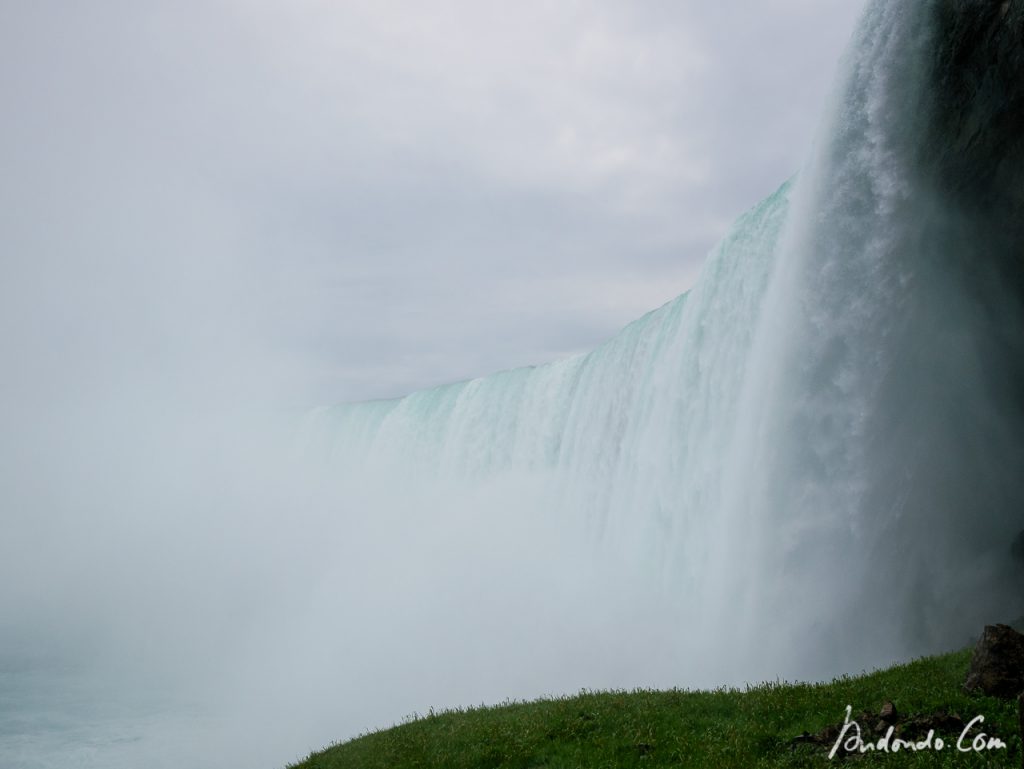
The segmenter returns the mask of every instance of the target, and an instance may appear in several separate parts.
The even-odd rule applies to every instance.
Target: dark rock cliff
[[[1024,0],[940,0],[936,4],[936,38],[932,64],[933,94],[930,138],[922,149],[927,154],[923,167],[932,173],[942,220],[936,228],[935,255],[950,259],[951,276],[966,288],[965,299],[973,304],[980,324],[978,366],[984,378],[990,412],[973,411],[972,419],[990,419],[994,427],[973,434],[986,436],[990,445],[971,448],[973,454],[987,457],[985,471],[977,472],[977,500],[1024,526],[1020,472],[1024,464]]]
[[[936,42],[933,75],[935,86],[933,133],[929,146],[942,188],[956,204],[982,227],[989,262],[995,264],[1000,280],[1009,284],[1018,298],[1024,298],[1024,109],[1024,2],[1020,0],[943,0],[937,4]]]
[[[923,145],[923,168],[931,171],[940,202],[934,251],[950,258],[954,274],[976,305],[978,316],[985,318],[987,346],[982,355],[993,403],[1004,420],[1024,427],[1024,0],[937,0],[935,7],[936,38],[932,63],[932,99],[931,134]]]

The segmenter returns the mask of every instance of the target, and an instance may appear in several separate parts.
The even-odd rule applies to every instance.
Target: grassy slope
[[[589,693],[558,699],[433,714],[332,747],[296,765],[294,769],[499,769],[581,769],[677,767],[826,767],[832,765],[917,767],[922,766],[1021,766],[1016,703],[964,694],[961,689],[971,653],[967,650],[943,656],[927,658],[859,677],[845,677],[826,684],[768,684],[745,690],[691,692],[679,690]],[[968,754],[958,753],[952,744],[940,752],[877,754],[830,762],[825,751],[810,745],[791,746],[791,739],[805,730],[812,733],[843,720],[846,705],[876,713],[886,700],[892,700],[900,713],[930,714],[945,708],[968,721],[980,714],[985,716],[984,732],[1004,739],[1010,749]]]

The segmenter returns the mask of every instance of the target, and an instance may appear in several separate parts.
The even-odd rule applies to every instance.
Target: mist
[[[42,764],[278,766],[320,746],[428,709],[568,692],[579,688],[675,683],[674,615],[637,563],[570,538],[542,480],[525,473],[466,490],[347,483],[306,448],[302,416],[315,405],[384,396],[585,351],[687,287],[729,220],[792,170],[821,95],[853,14],[841,3],[774,16],[761,56],[777,67],[745,68],[728,56],[752,34],[696,7],[641,12],[525,9],[499,24],[479,8],[452,4],[436,14],[397,5],[162,4],[42,2],[0,10],[3,125],[0,425],[0,646],[6,676],[4,760]],[[804,62],[780,55],[788,19],[830,30],[815,37],[822,66],[750,142],[739,132]]]
[[[280,766],[328,743],[435,709],[604,688],[721,686],[781,677],[820,678],[956,645],[981,621],[1006,614],[1016,577],[1003,547],[1016,529],[1021,426],[1012,365],[1021,329],[1017,297],[984,276],[961,282],[962,246],[999,227],[966,204],[977,190],[955,193],[911,151],[932,127],[906,121],[933,39],[899,25],[878,51],[866,24],[804,166],[832,71],[861,8],[839,3],[610,8],[556,11],[533,6],[496,21],[497,7],[446,3],[429,13],[397,4],[94,4],[87,9],[45,2],[0,10],[3,122],[0,439],[0,663],[32,684],[10,694],[11,756],[65,766],[69,750],[98,766]],[[20,726],[51,707],[69,731]],[[867,632],[857,622],[882,592],[888,600]]]

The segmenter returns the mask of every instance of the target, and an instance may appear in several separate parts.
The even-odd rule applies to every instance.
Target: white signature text
[[[837,739],[829,754],[829,759],[833,758],[841,748],[848,752],[866,753],[870,751],[888,752],[932,750],[941,751],[948,745],[941,737],[935,736],[934,729],[929,730],[923,739],[916,741],[894,737],[895,726],[890,726],[884,736],[876,741],[865,742],[858,721],[851,720],[852,706],[847,705],[845,721]],[[978,715],[966,725],[955,744],[957,750],[963,753],[980,752],[996,749],[1007,749],[1007,744],[999,738],[980,732],[972,738],[967,735],[976,725],[980,726],[984,721],[984,716]]]

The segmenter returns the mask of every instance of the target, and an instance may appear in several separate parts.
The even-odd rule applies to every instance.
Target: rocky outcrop
[[[978,692],[986,695],[1008,699],[1016,699],[1024,690],[1024,636],[1007,625],[987,625],[975,648],[964,688],[970,692]]]

